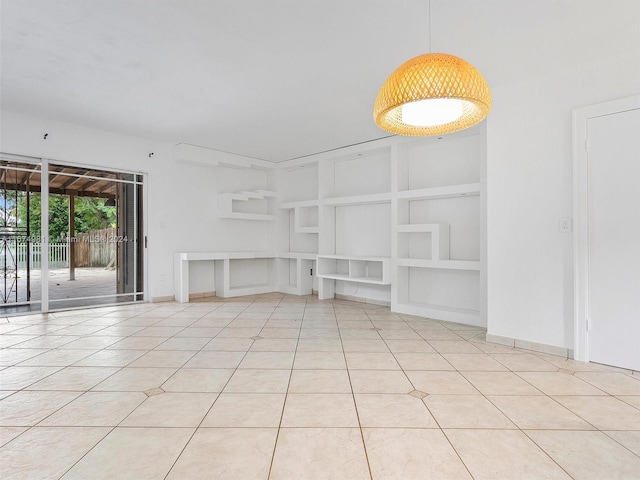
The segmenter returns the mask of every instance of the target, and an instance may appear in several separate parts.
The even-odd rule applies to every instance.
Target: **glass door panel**
[[[41,291],[41,269],[42,259],[40,221],[41,205],[41,169],[39,163],[26,160],[16,160],[12,157],[0,155],[0,315],[36,311],[40,311]]]
[[[142,277],[142,243],[138,240],[142,232],[139,222],[141,206],[142,177],[131,174],[57,164],[49,164],[49,239],[50,243],[49,276],[49,306],[50,310],[138,301],[143,299],[142,283],[137,280]],[[56,257],[56,249],[66,253]]]

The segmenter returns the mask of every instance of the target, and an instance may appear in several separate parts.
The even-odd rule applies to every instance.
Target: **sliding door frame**
[[[40,304],[40,313],[46,313],[61,310],[86,309],[88,306],[52,309],[49,290],[49,221],[50,165],[74,167],[90,170],[96,170],[131,175],[134,180],[108,179],[116,183],[120,183],[133,185],[134,206],[134,231],[135,241],[139,243],[134,246],[133,260],[134,264],[134,292],[110,295],[90,297],[79,297],[72,300],[128,296],[132,296],[134,300],[122,304],[130,303],[145,302],[149,299],[148,289],[149,285],[147,240],[148,222],[148,174],[144,172],[108,167],[97,165],[56,160],[44,157],[36,157],[0,152],[0,156],[9,160],[13,160],[36,164],[40,164],[41,172],[41,246],[41,300],[28,304],[35,305]],[[138,271],[139,249],[141,249],[142,261],[142,291],[138,291]],[[68,176],[83,178],[102,179],[89,175],[82,175],[71,173],[63,173]],[[138,220],[138,211],[142,212],[142,224]],[[138,190],[142,185],[142,195],[139,195]],[[142,209],[138,205],[138,201],[142,201]],[[142,231],[138,228],[141,225]],[[110,304],[100,305],[105,306]]]

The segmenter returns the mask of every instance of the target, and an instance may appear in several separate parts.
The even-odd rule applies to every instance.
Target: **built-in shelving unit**
[[[278,291],[284,293],[299,295],[311,295],[313,288],[313,279],[312,272],[316,257],[316,254],[311,253],[289,252],[280,252],[278,255]]]
[[[391,277],[391,204],[392,200],[391,163],[392,146],[382,143],[374,146],[360,147],[354,151],[338,152],[319,161],[319,185],[320,213],[319,254],[317,262],[318,298],[325,299],[341,296],[352,298],[379,300],[389,304]]]
[[[277,206],[278,230],[277,236],[278,260],[278,292],[300,295],[310,295],[313,291],[315,262],[318,249],[319,221],[319,212],[317,164],[307,164],[302,167],[279,171],[278,180],[279,201]]]
[[[375,257],[360,257],[341,255],[318,255],[317,259],[318,277],[328,279],[380,285],[387,285],[391,284],[390,265],[391,258]]]
[[[247,295],[252,295],[274,291],[276,285],[275,276],[275,261],[277,257],[273,252],[190,252],[175,254],[174,269],[174,276],[175,297],[178,302],[188,302],[190,293],[189,265],[190,261],[213,261],[216,295],[224,298]],[[250,270],[251,275],[245,276],[259,282],[249,284],[238,282],[237,270]]]
[[[216,261],[215,272],[215,278],[217,295],[225,298],[238,296],[253,295],[272,292],[276,283],[276,263],[277,257],[272,253],[257,253],[250,258],[237,257]],[[246,283],[246,278],[251,278],[251,283]],[[242,272],[250,271],[251,275]],[[221,286],[222,293],[218,293]]]
[[[214,260],[217,295],[226,296],[276,291],[303,296],[317,290],[319,299],[343,298],[391,305],[391,311],[475,325],[486,325],[486,201],[485,197],[486,135],[484,124],[461,132],[436,138],[389,138],[315,155],[308,159],[284,162],[266,182],[274,190],[252,190],[218,194],[219,217],[271,222],[263,230],[272,243],[266,242],[266,248],[278,251],[248,258],[231,254]]]
[[[276,216],[270,203],[269,199],[275,199],[277,195],[276,191],[262,190],[221,193],[218,194],[218,214],[219,218],[260,221],[276,221]]]
[[[399,144],[396,151],[396,193],[394,203],[397,214],[394,231],[394,269],[392,289],[392,311],[475,325],[486,325],[486,314],[483,310],[485,292],[484,246],[482,238],[484,176],[486,151],[484,130],[482,126],[461,133],[424,142],[416,141]]]

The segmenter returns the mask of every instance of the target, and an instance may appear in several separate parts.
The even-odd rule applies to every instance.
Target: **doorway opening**
[[[0,272],[0,306],[3,314],[55,310],[140,301],[144,299],[144,288],[143,175],[41,161],[24,161],[3,157],[0,161]],[[43,184],[43,177],[49,180]]]

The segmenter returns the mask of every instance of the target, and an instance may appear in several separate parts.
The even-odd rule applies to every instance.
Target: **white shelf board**
[[[339,274],[333,273],[331,274],[315,274],[319,278],[323,278],[333,280],[345,281],[350,282],[363,283],[381,285],[387,285],[391,282],[385,282],[382,277],[352,277],[347,274]]]
[[[242,220],[263,221],[276,221],[276,215],[266,214],[243,213],[237,212],[227,212],[219,215],[219,218],[236,219]]]
[[[278,209],[293,209],[301,207],[315,207],[319,205],[319,201],[316,199],[314,200],[307,200],[299,201],[283,202],[278,205]]]
[[[421,259],[399,258],[397,261],[397,266],[402,267],[428,268],[437,269],[463,270],[478,271],[480,270],[480,262],[472,260],[467,261],[465,260],[435,260]]]
[[[255,193],[261,194],[263,197],[276,198],[277,196],[277,192],[272,190],[260,189],[256,190],[255,189]]]
[[[347,274],[335,274],[337,273],[329,274],[322,274],[316,273],[317,278],[324,278],[328,279],[337,280],[349,281],[350,279],[349,275]]]
[[[293,252],[279,252],[277,255],[278,258],[291,259],[316,260],[317,254],[315,253]]]
[[[229,258],[229,252],[182,252],[176,254],[181,261],[216,260],[223,260]]]
[[[276,258],[277,255],[273,252],[263,251],[255,251],[251,252],[228,252],[228,259],[246,259],[267,258]]]
[[[317,226],[310,226],[306,227],[295,227],[294,232],[298,234],[318,234],[319,232],[319,227]]]
[[[387,192],[381,193],[364,195],[350,196],[334,197],[324,198],[324,205],[334,206],[353,205],[365,204],[388,203],[391,201],[391,193]]]
[[[381,261],[390,260],[390,257],[372,256],[357,256],[353,255],[331,254],[318,254],[317,257],[322,258],[341,260],[350,260],[373,261]]]
[[[181,260],[187,261],[208,260],[242,259],[269,258],[277,258],[276,254],[272,252],[257,251],[249,251],[245,252],[182,252],[177,254]]]
[[[429,233],[433,232],[438,229],[441,224],[401,224],[397,226],[397,233]]]
[[[449,198],[465,196],[472,196],[480,194],[480,183],[474,183],[470,184],[467,184],[411,190],[399,191],[398,196],[399,199],[411,199],[416,200]]]
[[[264,199],[264,195],[256,191],[255,192],[249,191],[242,191],[238,192],[235,192],[238,194],[248,198],[249,199]]]
[[[363,283],[374,284],[383,285],[390,284],[390,282],[385,282],[382,277],[349,277],[349,281],[354,282]]]

